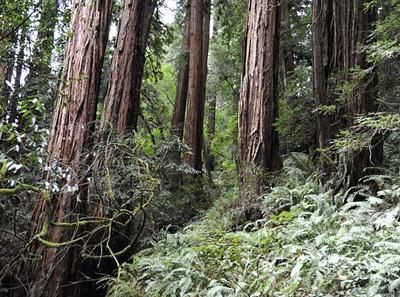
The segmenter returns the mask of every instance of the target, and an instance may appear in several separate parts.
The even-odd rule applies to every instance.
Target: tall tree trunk
[[[13,73],[15,69],[16,55],[16,51],[18,39],[17,32],[14,32],[4,44],[6,44],[7,51],[5,51],[4,56],[2,54],[0,57],[0,63],[4,63],[0,68],[1,73],[0,80],[0,110],[1,114],[0,122],[5,123],[11,123],[10,114],[10,109],[14,109],[13,102],[12,93],[12,87],[11,85]],[[7,150],[6,132],[0,130],[0,144],[3,151]]]
[[[283,58],[284,62],[284,73],[285,83],[286,85],[290,75],[294,70],[295,66],[295,62],[294,53],[291,44],[291,38],[292,38],[291,34],[290,13],[289,0],[281,0],[281,26],[282,46],[281,44]]]
[[[190,46],[190,24],[191,20],[190,13],[190,0],[188,0],[185,19],[184,27],[182,31],[182,37],[180,53],[180,57],[177,80],[175,103],[174,107],[173,116],[171,122],[171,133],[180,139],[183,137],[184,125],[188,91],[189,75],[189,62],[190,54],[189,56]]]
[[[208,109],[207,130],[208,132],[204,152],[204,159],[205,168],[209,177],[209,180],[212,181],[212,173],[215,169],[215,161],[214,157],[211,152],[216,130],[216,108],[218,89],[217,83],[214,81],[211,85],[209,95],[207,98],[208,104]],[[213,17],[213,25],[212,32],[213,30],[212,41],[217,40],[218,36],[218,19],[215,11]],[[213,6],[215,7],[216,1],[214,0]]]
[[[3,93],[4,95],[4,89],[6,85],[7,67],[8,66],[2,65],[0,63],[0,117],[1,115],[0,120],[1,122],[6,115],[5,113],[6,109],[5,99]]]
[[[190,42],[189,80],[189,86],[188,95],[189,99],[186,120],[184,130],[184,135],[185,141],[191,150],[191,152],[185,155],[184,159],[185,163],[189,165],[198,171],[202,171],[202,161],[203,131],[204,111],[205,99],[206,75],[207,64],[206,53],[208,53],[208,35],[204,30],[210,26],[205,23],[209,17],[205,16],[208,12],[204,12],[204,8],[209,6],[204,0],[192,0],[191,7]]]
[[[278,115],[278,71],[279,37],[279,0],[248,0],[248,9],[244,63],[239,109],[239,148],[241,191],[242,198],[253,197],[261,193],[266,183],[264,173],[276,171],[281,168],[281,160],[279,152],[279,145],[278,136],[274,123]],[[255,168],[255,176],[249,172]]]
[[[54,46],[54,33],[56,28],[59,3],[59,0],[43,0],[40,9],[40,19],[39,21],[37,38],[34,44],[31,58],[28,64],[29,70],[25,85],[27,97],[32,98],[36,97],[44,103],[47,108],[53,108],[53,100],[50,99],[49,92],[51,76],[51,63],[52,53]]]
[[[203,69],[203,74],[204,94],[204,98],[206,95],[206,90],[208,71],[208,56],[209,52],[210,32],[211,10],[211,0],[204,0],[203,21],[203,27],[202,31],[203,35],[202,46],[203,55],[202,59]],[[204,113],[204,103],[203,105],[203,115]]]
[[[8,123],[14,123],[17,118],[18,110],[18,101],[21,94],[21,79],[24,63],[24,56],[27,28],[25,27],[21,29],[19,40],[19,46],[18,53],[16,57],[15,74],[14,90],[10,99],[9,108],[9,116]]]
[[[371,9],[367,12],[364,11],[364,1],[354,0],[352,16],[351,14],[348,33],[349,33],[348,39],[350,48],[349,50],[350,54],[348,58],[349,69],[356,67],[360,67],[362,70],[366,70],[373,66],[372,64],[367,61],[367,56],[365,52],[361,47],[368,44],[370,36],[373,31],[373,25],[377,18],[377,14],[375,9]],[[347,109],[351,117],[358,114],[364,114],[376,111],[376,102],[377,78],[376,73],[373,72],[369,74],[358,84],[353,89],[350,95],[347,99]],[[350,73],[348,72],[349,80],[355,80]]]
[[[13,33],[9,38],[9,47],[5,54],[4,58],[5,62],[2,66],[2,75],[1,80],[2,78],[1,84],[2,88],[0,91],[2,111],[6,113],[12,91],[10,86],[14,69],[16,56],[16,50],[18,38],[17,34]]]
[[[87,210],[86,192],[87,164],[87,150],[90,146],[94,124],[103,61],[107,41],[112,8],[112,0],[75,0],[72,7],[71,32],[73,32],[68,41],[67,49],[65,54],[63,79],[57,98],[48,148],[49,157],[47,165],[61,167],[65,174],[70,175],[67,180],[58,181],[61,191],[48,197],[42,195],[36,205],[33,217],[34,224],[33,233],[37,240],[32,248],[32,253],[40,256],[40,260],[33,263],[28,271],[30,277],[34,278],[29,296],[53,297],[72,296],[91,296],[96,294],[94,288],[84,289],[93,284],[89,282],[81,282],[83,275],[80,275],[79,242],[74,241],[80,234],[77,223],[80,215],[84,215]],[[70,227],[64,227],[54,224],[59,222],[72,223]],[[45,179],[51,183],[55,181],[49,172]]]
[[[125,0],[123,6],[119,24],[118,34],[112,63],[111,72],[101,123],[101,129],[104,130],[109,124],[120,133],[126,132],[128,130],[136,130],[139,112],[140,95],[145,59],[145,53],[154,9],[157,1],[153,0]]]
[[[369,73],[359,82],[353,76],[351,70],[357,67],[363,70],[369,69],[372,65],[367,62],[365,53],[361,47],[366,45],[376,19],[376,11],[373,9],[367,12],[364,11],[364,1],[360,0],[342,1],[326,0],[314,0],[313,5],[313,49],[314,93],[316,104],[319,109],[317,116],[317,126],[318,146],[323,149],[328,147],[330,142],[339,129],[345,127],[344,120],[340,116],[345,111],[336,104],[337,96],[335,92],[340,84],[347,83],[354,85],[353,89],[347,97],[347,107],[348,125],[352,125],[352,120],[355,115],[376,111],[376,100],[375,96],[377,80],[375,72]],[[380,141],[379,136],[373,143],[372,157],[368,150],[360,152],[352,152],[348,157],[343,185],[346,188],[356,185],[359,179],[365,174],[364,169],[372,166],[381,164],[383,156],[382,144],[378,144]],[[337,109],[329,114],[326,110],[335,105]],[[322,169],[327,172],[327,163],[322,160]]]
[[[364,1],[360,0],[354,0],[351,7],[348,7],[348,11],[351,11],[347,24],[348,28],[346,38],[348,42],[344,43],[349,47],[346,59],[348,67],[347,74],[349,82],[355,81],[354,87],[347,98],[347,111],[349,118],[348,124],[352,126],[354,116],[366,114],[377,111],[377,97],[378,79],[375,71],[368,71],[362,79],[358,82],[349,69],[358,67],[364,71],[371,68],[373,65],[367,61],[367,56],[365,51],[361,48],[370,42],[370,36],[374,28],[374,22],[377,21],[377,13],[376,8],[371,8],[365,12]],[[355,186],[362,177],[375,172],[375,170],[369,170],[368,168],[380,166],[383,162],[383,139],[382,135],[375,135],[370,144],[371,148],[365,148],[348,156],[347,173],[347,187]]]
[[[329,143],[336,131],[332,126],[335,118],[330,114],[326,112],[326,107],[336,104],[332,95],[333,94],[329,94],[328,86],[328,82],[332,75],[334,70],[332,66],[333,61],[332,48],[335,47],[333,35],[333,25],[332,21],[333,13],[333,0],[314,0],[312,8],[313,28],[312,34],[313,42],[313,75],[314,93],[317,109],[318,107],[317,120],[317,144],[319,148],[323,149],[329,146]]]

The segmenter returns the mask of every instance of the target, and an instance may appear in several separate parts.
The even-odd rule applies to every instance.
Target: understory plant
[[[400,293],[400,226],[398,219],[400,212],[400,182],[395,175],[380,175],[365,177],[365,185],[352,195],[363,195],[365,200],[338,206],[334,203],[337,199],[331,190],[326,190],[318,185],[318,177],[312,163],[305,155],[297,154],[286,158],[282,182],[268,193],[259,198],[264,215],[263,219],[250,223],[241,231],[230,231],[232,217],[228,218],[221,213],[224,197],[220,198],[204,218],[191,224],[180,232],[171,234],[166,231],[158,242],[148,249],[134,256],[132,262],[124,265],[119,276],[110,282],[109,296],[260,296],[395,296]],[[379,184],[379,191],[371,191],[368,185],[372,179]]]

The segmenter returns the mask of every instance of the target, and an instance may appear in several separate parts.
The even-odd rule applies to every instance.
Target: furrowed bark
[[[376,20],[376,11],[375,7],[365,12],[364,1],[356,0],[349,1],[315,0],[313,4],[313,60],[314,95],[319,112],[317,114],[317,135],[319,148],[324,149],[328,148],[332,139],[339,130],[346,127],[346,118],[342,115],[347,114],[347,127],[352,125],[354,116],[377,111],[376,99],[377,81],[376,74],[366,59],[366,52],[361,48],[370,42],[370,35],[373,29],[373,25]],[[357,184],[359,179],[366,174],[365,168],[380,165],[383,160],[382,140],[378,137],[372,144],[373,149],[351,153],[348,157],[343,184],[343,188],[348,188]],[[352,88],[349,94],[344,94],[346,101],[346,108],[341,107],[338,103],[339,95],[335,91],[345,83],[350,84]],[[360,81],[352,74],[352,70],[358,68],[363,71],[371,69]],[[331,170],[328,163],[322,158],[322,170],[328,174]],[[323,107],[336,106],[335,111],[328,113]]]
[[[180,57],[177,81],[175,102],[172,120],[171,121],[171,133],[177,137],[182,140],[183,136],[185,117],[186,108],[187,102],[188,88],[189,78],[189,67],[190,35],[190,24],[191,20],[190,15],[190,1],[188,1],[186,12],[186,17],[184,27],[182,31],[182,39],[180,53]]]
[[[82,281],[84,271],[81,271],[81,259],[79,259],[79,241],[74,242],[79,236],[80,231],[76,228],[67,228],[53,225],[52,222],[63,222],[67,223],[76,222],[81,215],[87,214],[87,192],[86,179],[89,164],[86,150],[90,148],[91,144],[100,83],[100,78],[108,34],[112,8],[112,0],[75,0],[72,5],[73,13],[70,26],[73,33],[69,38],[65,55],[62,81],[57,98],[48,148],[49,157],[48,162],[49,166],[55,165],[62,168],[69,176],[67,180],[58,181],[61,191],[48,196],[43,194],[39,199],[34,210],[33,219],[35,223],[32,233],[37,239],[30,252],[39,256],[39,260],[34,262],[25,270],[33,280],[32,285],[29,289],[30,296],[52,297],[83,296],[92,296],[96,295],[92,282]],[[49,172],[45,177],[48,182],[53,182],[53,177]],[[72,191],[75,186],[78,190]]]
[[[249,0],[248,9],[245,52],[241,91],[239,106],[239,147],[241,194],[242,198],[253,197],[260,194],[267,183],[265,179],[265,174],[280,169],[282,164],[279,152],[279,143],[278,136],[274,123],[278,115],[278,71],[280,10],[278,0]]]
[[[185,142],[192,151],[184,156],[184,162],[198,171],[202,171],[202,160],[203,130],[205,95],[205,70],[207,66],[205,66],[205,48],[207,45],[203,43],[205,39],[203,31],[205,27],[204,20],[204,0],[192,0],[191,11],[190,38],[190,50],[189,73],[189,78],[188,103],[187,114],[184,131]]]
[[[119,133],[136,130],[139,112],[140,100],[140,93],[145,61],[145,52],[153,14],[157,1],[153,0],[125,0],[120,18],[117,39],[112,62],[111,74],[107,91],[100,129],[103,130],[109,125]]]

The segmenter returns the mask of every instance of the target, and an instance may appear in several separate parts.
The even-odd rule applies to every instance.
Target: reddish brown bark
[[[333,25],[332,21],[333,13],[333,0],[314,0],[312,8],[313,14],[313,78],[315,102],[320,111],[317,114],[317,144],[319,148],[326,148],[331,140],[336,131],[332,126],[334,121],[334,115],[325,113],[327,112],[321,108],[326,106],[335,104],[335,100],[328,90],[328,81],[332,75],[334,70],[332,64],[334,60],[332,48],[335,47],[333,35]]]
[[[188,5],[186,11],[186,17],[184,27],[182,31],[182,39],[180,53],[180,57],[177,81],[175,102],[173,114],[171,122],[171,133],[180,139],[183,137],[184,125],[188,91],[189,75],[189,62],[190,40],[190,24],[191,20],[190,15],[190,1],[188,1]]]
[[[69,38],[64,61],[64,72],[56,104],[48,148],[49,158],[48,165],[56,164],[68,172],[70,179],[57,182],[62,190],[58,193],[53,195],[49,200],[42,196],[37,203],[34,211],[33,220],[35,224],[33,231],[34,235],[41,233],[41,237],[48,241],[56,243],[68,242],[80,235],[76,227],[69,228],[50,225],[46,231],[46,223],[61,222],[76,222],[79,216],[87,212],[86,199],[87,155],[85,151],[90,147],[93,129],[100,83],[100,77],[108,34],[112,8],[112,0],[75,0],[72,7],[71,30],[72,34]],[[55,247],[50,247],[39,242],[35,242],[31,252],[40,256],[40,260],[33,263],[29,270],[30,275],[33,279],[33,285],[30,289],[30,296],[54,297],[73,296],[90,296],[95,294],[94,289],[86,291],[88,282],[81,282],[79,252],[78,243]],[[78,192],[67,192],[68,187],[78,186]],[[49,173],[46,177],[47,181],[52,182],[52,177]]]
[[[360,81],[356,81],[350,72],[354,68],[365,70],[372,66],[367,62],[365,53],[362,49],[369,41],[369,37],[373,29],[373,24],[376,19],[376,11],[373,9],[367,12],[364,9],[364,1],[356,0],[349,1],[315,0],[313,4],[313,46],[314,94],[317,107],[333,105],[338,107],[333,114],[327,114],[322,111],[317,113],[317,127],[318,147],[323,148],[328,147],[330,142],[339,129],[345,127],[344,121],[340,118],[345,109],[338,105],[336,91],[344,82],[353,85],[351,93],[347,95],[347,107],[348,125],[351,125],[354,115],[376,111],[376,100],[375,95],[377,82],[375,73],[370,72]],[[381,145],[373,145],[378,152],[371,151],[377,156],[372,158],[368,152],[357,153],[349,159],[356,158],[347,166],[346,179],[346,187],[354,185],[363,174],[364,168],[372,166],[372,163],[379,165],[382,160],[382,150]],[[370,162],[372,160],[377,162]]]
[[[256,194],[260,194],[265,183],[263,174],[281,169],[281,161],[279,153],[279,146],[278,135],[274,123],[278,115],[278,75],[279,29],[279,0],[249,0],[248,9],[243,75],[239,105],[239,153],[242,187],[251,188]],[[255,184],[248,185],[248,181],[252,178],[248,171],[248,167],[254,167],[261,178],[256,178]]]
[[[118,33],[112,64],[111,73],[101,123],[101,129],[103,130],[110,124],[118,133],[122,133],[128,130],[136,130],[139,112],[140,95],[145,59],[145,52],[147,44],[153,12],[157,1],[153,0],[125,0],[120,18]]]
[[[349,22],[347,23],[348,29],[346,33],[349,34],[343,38],[349,41],[344,44],[349,47],[348,49],[348,53],[345,57],[348,70],[355,67],[359,67],[363,70],[366,70],[372,67],[373,65],[367,61],[367,56],[362,47],[369,43],[370,36],[374,28],[374,23],[377,19],[377,14],[375,9],[370,9],[369,11],[365,11],[364,2],[366,1],[355,0],[351,7],[344,8],[345,13],[347,9],[351,12],[348,18]],[[347,99],[347,110],[350,115],[353,116],[357,114],[364,114],[376,111],[376,98],[377,80],[376,73],[370,71],[363,80],[356,84],[351,93]],[[347,72],[348,80],[354,80],[354,79],[349,72]]]
[[[185,155],[184,162],[200,172],[202,168],[202,162],[203,130],[205,95],[205,91],[207,62],[206,55],[208,55],[208,34],[203,30],[210,27],[205,20],[209,21],[209,17],[205,16],[208,12],[204,12],[204,4],[209,3],[202,0],[192,0],[191,5],[190,43],[189,79],[189,86],[188,95],[189,99],[186,119],[184,131],[185,141],[191,150],[191,153]]]
[[[209,41],[210,43],[210,31],[211,9],[211,0],[204,0],[203,21],[203,41],[202,39],[203,47],[202,49],[203,53],[202,61],[203,63],[203,72],[204,92],[204,98],[205,96],[206,87],[207,83],[208,67]],[[204,103],[203,105],[203,114],[204,112]]]
[[[377,19],[377,13],[375,7],[365,12],[364,1],[360,0],[354,0],[351,6],[343,7],[342,13],[347,14],[347,24],[346,36],[342,39],[349,41],[343,43],[346,47],[344,52],[345,62],[348,67],[346,72],[348,81],[355,81],[353,89],[347,98],[347,103],[348,125],[352,125],[354,117],[358,115],[363,115],[377,111],[377,75],[374,70],[368,71],[362,79],[357,81],[349,71],[352,68],[358,67],[363,70],[372,69],[372,64],[367,61],[367,56],[362,47],[368,44],[371,40],[371,34],[374,28],[374,23]],[[371,167],[379,167],[383,162],[383,135],[374,135],[371,141],[369,148],[365,148],[359,151],[351,153],[348,158],[345,186],[348,188],[356,185],[362,177],[377,172]]]
[[[286,83],[291,73],[295,67],[295,61],[294,54],[291,43],[291,32],[290,13],[289,0],[281,0],[281,32],[282,40],[281,44],[282,52],[284,63],[284,68],[285,81]]]

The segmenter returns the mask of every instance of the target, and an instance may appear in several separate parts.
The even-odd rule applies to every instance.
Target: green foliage
[[[45,150],[47,145],[48,131],[42,124],[43,105],[38,99],[27,99],[19,101],[19,107],[20,115],[19,120],[13,123],[0,123],[0,134],[8,140],[1,142],[0,154],[0,248],[1,259],[0,261],[0,276],[9,265],[15,265],[12,260],[16,253],[15,251],[19,248],[29,234],[27,231],[27,219],[32,210],[36,195],[45,189],[45,184],[41,181],[41,177],[44,171]]]
[[[379,20],[370,44],[364,48],[372,67],[366,70],[356,67],[346,74],[339,71],[329,78],[329,91],[337,101],[330,105],[315,106],[313,102],[310,1],[289,0],[290,32],[286,45],[293,50],[295,68],[282,79],[280,94],[280,115],[275,125],[280,135],[281,152],[286,155],[284,170],[269,183],[275,185],[254,202],[263,215],[260,220],[247,222],[242,230],[232,231],[240,211],[232,207],[238,198],[237,155],[238,118],[237,113],[241,76],[246,0],[213,0],[215,28],[210,47],[207,97],[216,100],[216,132],[210,148],[216,164],[213,176],[216,188],[210,190],[201,178],[176,186],[176,181],[186,174],[199,174],[187,165],[171,163],[171,153],[183,154],[189,150],[182,142],[170,137],[170,120],[174,101],[181,28],[184,19],[186,0],[179,0],[175,24],[167,26],[160,21],[160,11],[163,1],[159,1],[153,19],[147,51],[138,130],[134,136],[96,138],[95,145],[83,154],[92,157],[89,201],[100,205],[101,218],[84,236],[101,230],[102,241],[87,241],[82,250],[84,256],[94,258],[109,257],[123,246],[131,251],[151,246],[134,256],[131,262],[118,267],[118,275],[110,281],[110,296],[350,296],[396,296],[400,294],[400,254],[399,250],[400,182],[397,176],[400,165],[399,74],[399,31],[400,7],[398,0],[380,1],[366,1],[366,10],[379,4]],[[34,46],[41,43],[49,49],[35,53],[26,50],[29,67],[45,63],[51,77],[37,76],[35,82],[18,94],[18,120],[14,123],[1,123],[0,132],[8,138],[0,154],[0,225],[3,229],[0,246],[18,246],[25,240],[27,220],[36,192],[57,193],[64,191],[77,193],[75,197],[79,203],[78,185],[64,186],[69,174],[67,165],[55,163],[43,167],[49,131],[45,127],[51,113],[43,103],[51,101],[51,90],[55,89],[54,78],[62,58],[67,38],[73,33],[68,27],[70,5],[60,0],[60,11],[52,11],[51,19],[58,18],[56,39],[32,40]],[[375,93],[383,112],[357,117],[353,126],[341,131],[332,144],[332,150],[338,155],[370,148],[373,138],[378,135],[386,141],[387,175],[367,176],[362,180],[365,184],[344,194],[333,194],[334,179],[321,186],[317,165],[305,155],[291,152],[308,152],[315,140],[315,113],[334,115],[343,109],[348,95],[357,87],[361,87],[372,71],[378,72],[379,86]],[[43,3],[41,13],[51,10],[54,0],[43,1],[7,1],[0,3],[0,35],[19,24],[27,14],[36,9],[36,3]],[[20,48],[17,31],[0,45],[0,66],[7,66],[11,54]],[[46,27],[46,22],[39,22],[41,14],[35,12],[24,26],[28,36],[37,36],[37,31]],[[102,78],[102,98],[106,89],[113,48],[110,42]],[[204,211],[216,191],[221,196],[204,216]],[[121,1],[114,6],[113,19],[117,19]],[[41,180],[44,174],[53,176],[51,182]],[[87,219],[73,224],[86,225],[94,222]],[[350,83],[342,82],[345,75],[353,77]],[[107,238],[114,241],[105,253]],[[41,96],[24,95],[32,89]],[[206,195],[199,198],[198,193],[205,189]],[[198,219],[183,228],[193,217]],[[51,243],[43,241],[49,245],[72,243]],[[4,261],[11,259],[9,251]],[[339,207],[339,202],[349,202]]]
[[[400,53],[400,37],[399,33],[400,19],[400,3],[396,0],[390,0],[386,1],[370,1],[372,5],[378,6],[379,16],[373,38],[371,44],[365,48],[369,61],[374,67],[373,69],[378,73],[379,83],[379,90],[378,100],[381,106],[381,111],[398,112],[398,104],[399,78],[397,74],[399,71],[399,65],[398,60]]]
[[[13,123],[0,123],[0,132],[7,137],[7,144],[3,144],[0,159],[1,163],[8,163],[7,183],[3,181],[3,185],[12,186],[18,183],[28,183],[37,181],[35,174],[39,174],[43,168],[43,161],[45,149],[47,144],[48,130],[41,126],[41,119],[43,112],[44,105],[38,99],[28,99],[19,101],[19,107],[20,115],[19,120]]]
[[[333,141],[332,148],[340,154],[346,152],[357,152],[370,147],[375,136],[381,135],[382,137],[399,130],[400,118],[399,114],[385,113],[377,113],[358,117],[354,121],[354,125],[348,129],[340,131],[338,136]]]
[[[160,11],[160,7],[163,1],[158,1],[153,16],[151,23],[151,27],[149,35],[148,44],[146,51],[146,57],[145,78],[150,77],[155,80],[161,79],[163,74],[161,67],[163,60],[163,58],[166,53],[166,46],[172,43],[174,37],[172,32],[170,28],[161,21]]]
[[[367,186],[360,189],[366,197],[365,202],[352,202],[342,207],[332,205],[333,197],[332,191],[319,191],[317,177],[304,169],[311,165],[307,165],[302,169],[293,165],[307,158],[297,155],[286,162],[286,179],[289,183],[283,184],[261,198],[267,205],[286,200],[286,210],[276,210],[276,214],[270,215],[268,210],[264,219],[253,223],[250,232],[239,231],[233,232],[227,229],[228,224],[221,221],[221,215],[215,206],[204,219],[192,224],[178,234],[164,234],[161,240],[151,248],[134,257],[133,263],[125,265],[120,279],[115,282],[109,296],[315,296],[380,296],[395,295],[399,293],[399,286],[397,280],[400,276],[400,255],[398,246],[400,225],[397,219],[400,207],[398,178],[392,177],[382,179],[378,176],[372,177],[382,180],[381,189],[376,195],[369,191]],[[294,199],[285,199],[292,192]]]
[[[299,65],[291,74],[291,79],[287,84],[280,98],[279,117],[276,122],[275,125],[279,133],[281,150],[283,154],[289,153],[293,151],[297,151],[304,152],[308,150],[313,137],[311,124],[314,120],[312,110],[314,105],[312,91],[312,82],[310,79],[311,71],[310,67]]]

